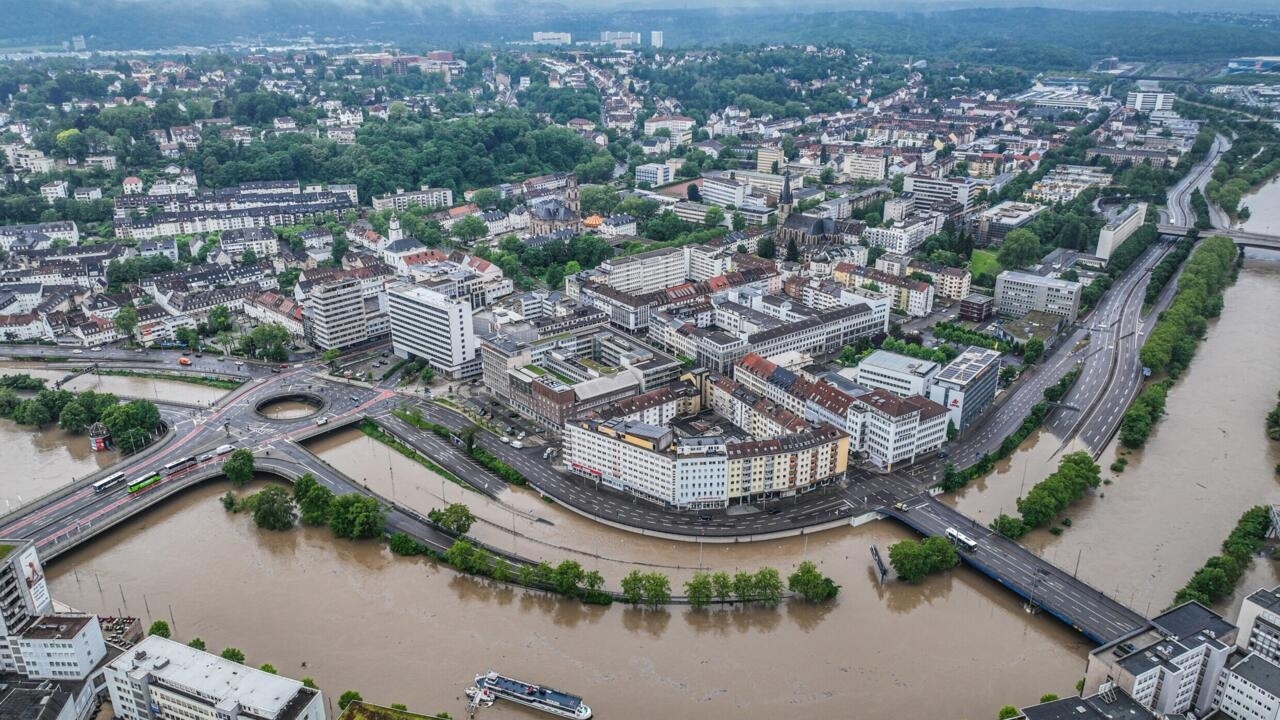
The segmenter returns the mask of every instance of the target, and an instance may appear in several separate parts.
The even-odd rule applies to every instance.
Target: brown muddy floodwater
[[[92,452],[87,436],[70,434],[54,426],[38,431],[29,426],[22,426],[6,419],[0,419],[0,459],[5,469],[0,475],[0,515],[35,499],[118,461],[118,452]]]
[[[319,408],[315,405],[297,400],[279,400],[268,403],[257,409],[260,414],[268,418],[282,420],[304,418],[319,412]]]
[[[1190,367],[1167,397],[1167,413],[1142,451],[1127,453],[1129,464],[1121,474],[1106,469],[1122,450],[1114,440],[1100,457],[1104,478],[1111,481],[1067,511],[1074,524],[1058,537],[1040,530],[1023,539],[1026,545],[1063,568],[1077,570],[1080,577],[1142,613],[1162,610],[1196,569],[1216,552],[1243,512],[1253,505],[1280,502],[1280,487],[1274,471],[1280,459],[1280,444],[1266,439],[1263,418],[1273,408],[1280,385],[1280,336],[1270,325],[1280,311],[1280,255],[1251,252],[1236,283],[1226,290],[1224,313],[1211,326]],[[966,490],[956,502],[962,511],[988,521],[1002,510],[1010,513],[1022,487],[1028,488],[1056,468],[1058,457],[1049,457],[1060,443],[1049,435],[1043,441],[1012,456],[1004,472],[991,474],[983,491]],[[1273,561],[1259,558],[1241,583],[1242,593],[1277,584]],[[1239,607],[1239,596],[1224,604],[1224,612]]]
[[[76,608],[106,613],[127,612],[167,619],[171,605],[179,638],[203,637],[211,648],[239,647],[254,665],[269,661],[287,675],[313,677],[332,696],[354,687],[370,700],[460,715],[459,693],[475,672],[491,667],[583,694],[601,717],[779,717],[813,718],[889,716],[905,709],[936,716],[986,718],[1005,702],[1029,703],[1045,692],[1067,693],[1081,674],[1086,643],[1058,623],[1026,615],[1014,598],[993,584],[964,570],[915,586],[876,583],[869,569],[868,545],[885,546],[907,535],[889,522],[823,534],[808,541],[796,539],[756,547],[716,548],[714,567],[750,567],[784,558],[813,557],[844,586],[839,601],[825,608],[790,603],[777,610],[642,612],[623,607],[593,608],[479,582],[422,560],[397,558],[380,546],[336,541],[325,531],[259,532],[245,516],[227,516],[216,500],[226,488],[212,485],[188,494],[58,561],[50,570],[55,596]],[[494,707],[485,717],[534,717],[522,709]],[[682,555],[667,554],[664,559],[696,563],[697,547],[684,545]]]
[[[90,373],[78,377],[64,385],[64,389],[78,392],[88,390],[113,393],[121,397],[130,398],[171,401],[207,405],[226,394],[227,390],[181,381],[126,376],[100,375]],[[23,373],[52,382],[66,377],[72,371],[49,368],[43,363],[19,362],[0,363],[0,373]]]

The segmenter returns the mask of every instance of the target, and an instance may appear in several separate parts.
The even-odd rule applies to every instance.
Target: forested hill
[[[641,11],[577,10],[535,3],[521,4],[519,12],[505,12],[499,3],[412,3],[329,0],[227,0],[185,0],[181,12],[158,0],[0,0],[0,47],[61,43],[74,34],[88,35],[91,48],[110,49],[220,43],[237,39],[312,36],[319,40],[373,40],[398,43],[408,49],[529,40],[534,30],[569,31],[579,40],[595,39],[601,30],[664,30],[667,46],[795,42],[842,45],[886,53],[1017,65],[1026,69],[1085,67],[1093,59],[1116,54],[1126,59],[1215,59],[1238,55],[1280,54],[1280,30],[1276,19],[1227,15],[1085,11],[1039,8],[968,9],[922,13],[824,10],[823,6],[645,10]]]

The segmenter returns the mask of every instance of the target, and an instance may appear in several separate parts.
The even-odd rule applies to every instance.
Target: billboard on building
[[[45,613],[51,611],[52,605],[49,591],[36,548],[34,546],[28,548],[19,559],[21,576],[23,580],[21,586],[36,613]]]

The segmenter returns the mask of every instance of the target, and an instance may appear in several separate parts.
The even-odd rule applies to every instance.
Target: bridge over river
[[[389,414],[390,408],[403,403],[417,404],[433,420],[457,432],[471,423],[465,416],[436,404],[421,402],[388,390],[333,381],[297,367],[289,372],[248,382],[205,411],[165,407],[164,418],[173,428],[166,439],[151,449],[21,507],[0,519],[0,537],[34,540],[45,557],[55,557],[196,484],[221,476],[221,458],[207,458],[133,495],[123,485],[95,494],[91,483],[119,470],[130,478],[153,472],[166,463],[192,457],[202,458],[239,430],[238,445],[255,450],[257,468],[292,481],[307,471],[336,493],[372,493],[359,480],[347,477],[305,449],[299,441],[368,419],[491,497],[502,490],[502,481],[474,463],[464,451]],[[1042,610],[1073,627],[1095,642],[1103,643],[1143,626],[1145,618],[1009,539],[990,532],[971,519],[904,484],[886,485],[868,510],[896,519],[924,535],[937,536],[954,527],[978,542],[977,551],[960,553],[966,563],[1026,599],[1029,609]],[[263,421],[254,409],[273,397],[294,395],[303,387],[322,402],[323,425],[312,418]],[[388,529],[404,531],[441,551],[454,539],[431,525],[416,511],[379,498],[388,508]],[[543,479],[557,471],[534,450],[520,451],[482,433],[479,441],[484,448],[529,477]],[[806,515],[799,505],[797,515],[809,524],[830,523],[830,514]],[[647,511],[687,520],[687,514],[652,507]],[[522,558],[509,557],[514,563],[530,562]]]

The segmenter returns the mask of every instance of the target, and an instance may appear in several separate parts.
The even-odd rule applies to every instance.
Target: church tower
[[[397,216],[393,215],[389,220],[388,231],[388,240],[390,243],[394,243],[404,238],[404,234],[399,220]]]
[[[789,171],[784,174],[784,182],[778,200],[777,205],[778,225],[781,226],[789,216],[791,212],[793,204],[793,197],[790,182],[790,174]]]

